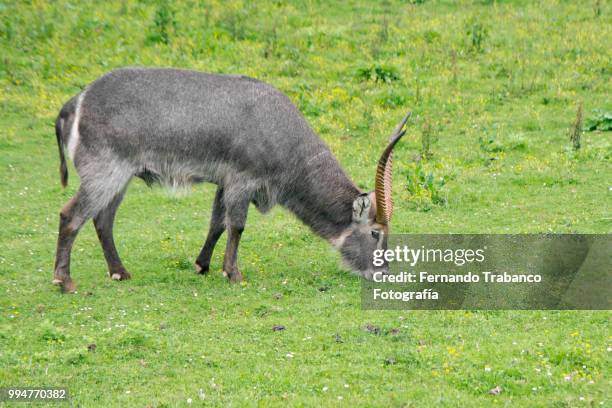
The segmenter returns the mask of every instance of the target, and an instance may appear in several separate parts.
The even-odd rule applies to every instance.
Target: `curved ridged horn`
[[[391,136],[390,141],[381,156],[379,160],[376,172],[375,188],[376,206],[376,222],[384,225],[388,225],[391,219],[393,210],[392,191],[392,152],[395,145],[405,133],[404,127],[411,114],[409,111],[396,128]]]

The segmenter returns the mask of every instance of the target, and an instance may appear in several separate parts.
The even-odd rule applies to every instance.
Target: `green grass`
[[[414,112],[408,138],[395,150],[395,212],[392,231],[413,233],[546,232],[610,233],[610,132],[584,132],[580,151],[573,151],[568,132],[581,102],[587,123],[612,110],[609,40],[612,36],[611,9],[607,2],[445,1],[359,2],[276,1],[256,6],[240,2],[191,2],[169,6],[157,1],[89,2],[0,2],[0,386],[68,386],[74,406],[186,406],[190,397],[195,405],[482,406],[589,406],[610,403],[610,312],[504,311],[404,312],[361,311],[359,279],[339,269],[339,256],[281,207],[264,217],[251,209],[238,260],[247,282],[232,286],[220,275],[223,241],[214,257],[210,277],[195,276],[191,266],[206,234],[214,186],[197,186],[188,198],[172,198],[135,180],[119,212],[115,232],[120,254],[134,278],[126,282],[111,282],[91,222],[81,231],[73,253],[72,274],[79,290],[75,296],[61,295],[51,282],[59,210],[79,186],[73,167],[68,191],[61,192],[53,121],[61,105],[87,83],[114,67],[133,65],[182,67],[204,71],[247,74],[269,82],[290,95],[360,187],[372,190],[375,163],[394,125],[408,108]],[[430,154],[417,165],[423,129],[430,139]],[[364,328],[369,324],[380,328],[378,335]],[[487,393],[498,385],[502,390],[498,396]]]

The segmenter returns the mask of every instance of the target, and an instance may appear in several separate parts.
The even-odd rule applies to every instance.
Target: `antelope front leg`
[[[114,242],[113,233],[113,225],[117,209],[122,200],[124,192],[121,192],[110,202],[108,206],[104,209],[93,219],[96,231],[103,250],[108,267],[109,275],[113,280],[126,280],[132,278],[123,265],[121,261]]]
[[[223,187],[218,187],[215,197],[209,231],[204,245],[200,253],[195,262],[196,271],[201,274],[207,274],[209,271],[210,263],[217,241],[225,230],[224,218],[226,211],[223,199]]]
[[[248,210],[249,201],[248,201],[237,204],[238,205],[227,206],[226,215],[226,225],[228,236],[224,259],[223,265],[224,275],[232,282],[238,282],[242,281],[242,275],[238,269],[237,264],[237,260],[238,248],[241,236],[244,229]]]

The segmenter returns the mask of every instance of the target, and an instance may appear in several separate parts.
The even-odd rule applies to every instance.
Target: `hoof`
[[[54,278],[52,282],[55,285],[59,285],[63,293],[75,293],[76,291],[76,286],[73,282],[70,277],[63,279],[57,277],[55,278]]]
[[[198,274],[203,274],[201,275],[208,274],[209,270],[209,267],[204,267],[202,266],[196,261],[194,264],[195,269]]]
[[[224,276],[231,282],[241,282],[243,279],[243,277],[241,273],[237,270],[234,271],[230,273],[224,270],[223,273]]]
[[[62,289],[64,293],[75,293],[76,291],[76,287],[74,283],[70,280],[71,281],[64,282],[62,285]]]
[[[70,280],[65,281],[58,279],[54,279],[52,284],[58,285],[60,286],[63,293],[75,293],[76,291],[76,285]]]
[[[131,275],[124,269],[123,268],[121,269],[111,273],[111,279],[119,281],[131,279]]]

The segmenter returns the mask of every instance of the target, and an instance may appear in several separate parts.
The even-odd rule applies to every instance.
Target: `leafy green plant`
[[[469,43],[472,50],[478,52],[482,52],[484,43],[488,36],[489,31],[487,26],[476,18],[474,17],[468,21],[466,25],[466,33],[469,38]]]
[[[587,119],[585,123],[585,130],[590,131],[612,131],[612,112],[605,112],[599,109],[593,110],[593,116]]]
[[[357,71],[357,78],[363,81],[372,81],[378,83],[380,82],[385,83],[389,83],[400,80],[399,74],[396,68],[392,66],[386,65],[371,65],[373,66],[359,68]]]
[[[171,32],[175,32],[176,28],[175,11],[166,3],[162,3],[157,9],[154,16],[153,25],[151,29],[151,32],[147,38],[147,43],[156,43],[169,44]]]
[[[411,196],[410,201],[415,206],[417,210],[426,212],[431,210],[435,206],[445,206],[447,203],[447,197],[444,188],[446,181],[445,177],[436,177],[433,172],[425,169],[420,161],[410,165],[406,173],[407,189]]]

